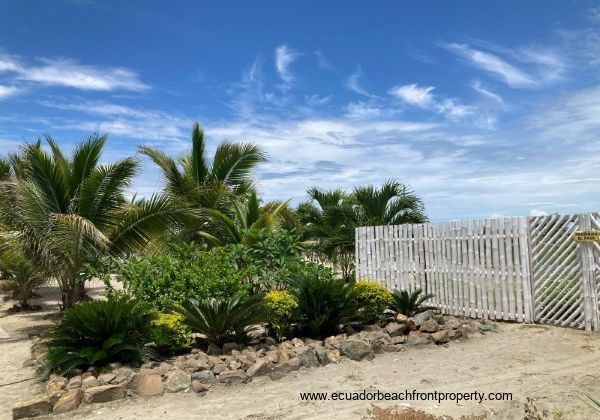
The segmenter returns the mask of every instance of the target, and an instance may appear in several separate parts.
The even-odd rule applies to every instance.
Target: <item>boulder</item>
[[[463,333],[462,330],[450,330],[448,331],[449,335],[449,340],[454,340],[463,337]]]
[[[381,328],[377,325],[373,324],[366,324],[368,325],[363,325],[361,328],[362,331],[372,332],[373,331],[379,331],[380,329]]]
[[[208,355],[214,356],[218,356],[221,355],[221,349],[217,346],[215,344],[211,343],[208,347],[206,353]]]
[[[214,374],[212,372],[208,371],[198,371],[200,372],[196,372],[191,375],[193,381],[197,381],[203,384],[207,384],[208,385],[216,383],[218,381]]]
[[[395,322],[391,322],[385,326],[385,329],[391,337],[394,337],[403,335],[407,328],[406,324],[402,324]]]
[[[71,389],[80,388],[82,384],[82,376],[80,375],[79,375],[72,377],[68,382],[66,388],[67,389]]]
[[[433,319],[429,319],[425,321],[420,325],[419,330],[423,332],[432,333],[436,332],[440,330],[440,327],[438,323]]]
[[[434,314],[432,318],[440,325],[444,325],[445,323],[445,318],[443,315],[439,314]]]
[[[496,332],[497,330],[497,325],[492,323],[486,323],[479,325],[479,331],[486,332]]]
[[[274,338],[270,337],[265,337],[264,342],[265,345],[270,346],[275,346],[277,345],[277,341]]]
[[[387,344],[382,348],[383,352],[398,352],[403,350],[404,349],[402,345],[401,344],[395,345],[391,344]]]
[[[288,352],[283,349],[279,348],[281,349],[278,349],[276,355],[277,355],[277,359],[276,362],[282,364],[280,363],[285,363],[290,360],[290,356],[289,356]]]
[[[395,345],[400,344],[404,344],[408,339],[408,337],[406,336],[397,336],[391,338],[391,344]]]
[[[58,392],[66,388],[67,384],[67,379],[61,376],[55,376],[53,375],[47,383],[46,386],[46,393],[50,396],[54,395]]]
[[[294,348],[295,347],[300,347],[304,346],[304,341],[299,338],[295,338],[290,341]]]
[[[426,310],[412,317],[414,321],[416,326],[418,327],[426,321],[432,318],[434,314],[432,310]]]
[[[340,343],[340,354],[350,359],[359,361],[365,359],[372,359],[374,355],[370,345],[362,340],[353,339],[349,339]]]
[[[219,374],[228,370],[225,364],[221,363],[219,364],[215,364],[212,369],[212,370],[215,374]]]
[[[432,343],[431,341],[425,338],[419,337],[415,338],[415,339],[407,341],[406,346],[413,347],[430,344]]]
[[[88,388],[97,387],[101,385],[99,381],[93,376],[90,376],[83,379],[82,380],[81,387],[84,391]]]
[[[146,374],[138,373],[133,375],[127,386],[132,392],[138,395],[146,397],[151,396],[159,395],[163,395],[164,391],[164,386],[162,382],[161,376],[157,374]]]
[[[38,395],[38,396],[19,401],[13,407],[12,412],[14,420],[19,419],[44,415],[49,414],[52,410],[52,404],[49,397],[46,395]]]
[[[174,365],[176,367],[187,372],[192,373],[201,370],[207,370],[210,368],[208,362],[203,361],[195,358],[191,358],[189,359],[183,360],[175,362]],[[165,374],[171,369],[166,369],[162,369],[163,365],[162,363],[159,369],[164,370],[163,374]]]
[[[405,323],[408,318],[406,315],[402,314],[398,313],[400,314],[397,314],[396,318],[395,318],[397,323]]]
[[[123,386],[119,385],[103,385],[87,388],[84,392],[84,399],[85,403],[89,404],[94,403],[102,403],[111,401],[118,400],[125,398],[126,392]]]
[[[297,356],[293,358],[292,358],[286,362],[278,364],[273,367],[276,372],[287,373],[298,370],[300,368],[301,364],[301,357]]]
[[[305,367],[316,367],[320,365],[318,358],[314,349],[311,349],[307,351],[301,356],[301,365]]]
[[[328,349],[323,347],[317,347],[319,348],[315,348],[315,354],[320,365],[326,365],[330,363],[331,361],[329,358],[329,352],[332,351]]]
[[[253,377],[262,375],[266,373],[268,369],[268,361],[264,359],[260,359],[262,360],[259,360],[247,369],[246,373],[249,377]]]
[[[237,343],[231,342],[227,342],[229,343],[225,343],[222,348],[222,353],[225,354],[231,354],[231,351],[234,350],[239,350],[239,347]]]
[[[230,370],[236,370],[242,368],[242,363],[238,361],[234,360],[231,360],[226,363],[227,368]]]
[[[112,372],[108,373],[102,374],[97,377],[97,379],[101,385],[106,384],[108,384],[116,378],[116,374]]]
[[[165,383],[165,391],[172,393],[183,391],[190,387],[191,383],[191,375],[187,372],[177,369],[168,374],[167,379]]]
[[[248,375],[243,370],[239,369],[237,370],[232,370],[224,372],[219,375],[219,382],[224,383],[237,383],[246,382],[248,379]]]
[[[406,326],[406,330],[409,331],[413,331],[417,329],[418,327],[414,319],[412,318],[408,318],[404,323]]]
[[[431,334],[431,339],[434,343],[439,344],[447,343],[449,340],[449,334],[448,330],[441,330]]]
[[[53,409],[53,413],[58,414],[70,411],[76,409],[81,403],[83,399],[83,391],[80,389],[71,389],[64,392],[54,405]]]
[[[453,317],[446,319],[444,323],[444,329],[458,329],[462,327],[462,325],[460,321]]]

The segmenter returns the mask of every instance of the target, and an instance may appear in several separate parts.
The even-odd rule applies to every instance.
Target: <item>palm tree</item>
[[[355,201],[355,207],[357,214],[361,226],[392,225],[411,223],[423,223],[427,221],[424,211],[424,207],[421,199],[416,196],[409,187],[393,180],[388,180],[379,188],[372,186],[360,186],[355,188],[352,194]]]
[[[208,209],[206,213],[212,221],[213,228],[218,234],[214,234],[204,231],[199,234],[213,243],[220,245],[246,243],[254,237],[252,233],[259,230],[272,231],[279,228],[287,222],[292,215],[291,211],[288,207],[288,201],[284,202],[275,201],[267,203],[262,206],[255,190],[252,190],[245,199],[232,199],[233,213],[231,216],[217,209]]]
[[[193,125],[192,134],[192,148],[191,152],[182,156],[177,161],[162,152],[147,146],[140,146],[139,151],[153,160],[160,168],[166,181],[165,192],[176,199],[186,202],[189,206],[199,209],[207,209],[228,210],[231,197],[239,197],[250,192],[253,188],[251,172],[260,163],[266,161],[266,156],[260,146],[252,143],[243,143],[223,142],[217,148],[211,161],[207,160],[204,133],[197,122]]]
[[[17,238],[27,247],[27,255],[34,255],[58,281],[62,294],[63,308],[70,308],[85,295],[85,271],[88,266],[98,263],[104,256],[111,255],[121,256],[141,250],[153,238],[177,226],[183,227],[195,219],[194,215],[168,196],[155,195],[139,203],[130,203],[125,200],[125,192],[130,187],[139,165],[137,160],[129,157],[114,163],[100,165],[99,161],[107,136],[94,133],[76,147],[71,157],[67,157],[51,137],[45,136],[50,152],[43,150],[40,140],[33,144],[25,145],[19,154],[10,157],[12,176],[4,177],[0,184],[0,222],[7,226],[8,230],[4,235]]]

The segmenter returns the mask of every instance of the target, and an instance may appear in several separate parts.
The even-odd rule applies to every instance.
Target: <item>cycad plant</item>
[[[149,240],[171,229],[191,223],[194,217],[190,211],[168,196],[155,195],[143,201],[132,203],[126,201],[125,194],[137,172],[138,162],[131,157],[109,164],[99,164],[107,136],[94,133],[78,145],[70,157],[66,156],[54,140],[46,135],[49,151],[42,147],[41,141],[25,145],[19,154],[11,157],[12,167],[11,174],[0,181],[0,222],[7,227],[7,235],[19,236],[31,252],[58,281],[62,294],[63,308],[70,308],[85,295],[85,267],[93,264],[106,255],[123,255],[138,251],[146,246]]]
[[[71,309],[65,311],[64,316],[60,323],[51,329],[49,333],[48,352],[39,373],[54,372],[61,374],[66,374],[77,368],[83,369],[92,366],[101,368],[112,362],[140,362],[142,354],[142,349],[147,337],[151,334],[151,327],[155,314],[147,304],[124,297],[118,297],[103,301],[81,302]]]
[[[166,181],[164,189],[167,194],[196,209],[214,209],[226,212],[230,209],[231,198],[240,197],[250,192],[253,188],[251,173],[259,163],[266,161],[266,155],[259,145],[250,143],[224,142],[218,145],[213,157],[209,160],[206,153],[206,144],[203,131],[196,122],[192,130],[192,151],[176,160],[162,152],[147,146],[140,147],[138,151],[151,158],[154,163],[159,166]]]
[[[9,282],[9,286],[19,303],[19,308],[24,310],[31,309],[30,299],[34,291],[44,283],[47,278],[42,266],[36,262],[35,256],[27,253],[27,251],[20,243],[19,238],[12,238],[4,241],[0,240],[0,270]]]
[[[329,271],[315,265],[310,267],[302,274],[288,280],[288,290],[294,297],[298,303],[298,309],[302,315],[301,328],[306,335],[315,338],[321,338],[335,334],[339,331],[340,326],[362,320],[363,308],[358,299],[358,291],[354,283],[348,283],[341,279],[334,279]]]
[[[430,309],[434,309],[436,307],[424,305],[425,302],[435,296],[432,294],[426,294],[422,295],[422,289],[417,289],[412,292],[405,290],[395,290],[392,294],[392,300],[389,308],[408,317],[410,317]]]
[[[229,299],[222,299],[211,298],[201,301],[190,298],[178,309],[185,319],[186,324],[195,332],[204,334],[214,343],[219,346],[231,339],[243,339],[246,327],[266,322],[266,315],[264,309],[262,295],[248,295],[242,294]]]

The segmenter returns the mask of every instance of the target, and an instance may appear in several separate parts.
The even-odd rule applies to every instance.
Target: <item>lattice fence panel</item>
[[[579,227],[579,219],[577,215],[554,215],[530,218],[529,235],[530,233],[531,250],[534,304],[535,322],[579,328],[585,328],[585,315],[581,260],[577,242],[573,241],[573,234]]]

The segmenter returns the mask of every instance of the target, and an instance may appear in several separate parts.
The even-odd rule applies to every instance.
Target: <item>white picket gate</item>
[[[363,227],[356,229],[356,278],[378,281],[389,289],[413,290],[417,288],[434,295],[433,302],[444,314],[524,322],[536,322],[594,330],[599,329],[600,261],[600,247],[597,243],[572,241],[575,230],[600,230],[600,216],[596,213],[579,215],[561,216],[521,217],[452,222]]]

